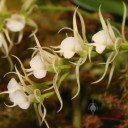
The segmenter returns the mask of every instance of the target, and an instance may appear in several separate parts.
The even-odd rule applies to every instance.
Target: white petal
[[[107,46],[113,44],[111,39],[109,35],[106,34],[104,30],[102,30],[93,35],[92,39],[94,42],[95,43],[91,43],[91,45],[96,46],[96,51],[100,54],[104,51]]]
[[[45,77],[47,73],[47,71],[45,70],[34,70],[33,74],[36,78],[40,79]]]
[[[37,55],[31,59],[30,64],[30,65],[33,70],[40,69],[43,65],[41,59],[39,55]]]
[[[97,46],[96,47],[96,51],[100,54],[105,50],[106,46],[104,45],[99,45]]]
[[[104,31],[105,30],[102,30],[98,32],[92,36],[92,41],[93,39],[94,43],[97,43],[94,45],[98,44],[97,45],[101,44],[105,44],[105,43],[107,40],[106,35]]]
[[[14,78],[12,78],[9,82],[7,86],[9,92],[10,91],[15,91],[16,89],[20,89],[20,86]]]
[[[21,23],[16,21],[11,21],[11,20],[7,22],[6,26],[9,30],[13,32],[17,32],[21,31],[24,27],[25,26]]]
[[[15,14],[10,17],[12,18],[7,19],[6,26],[10,31],[14,32],[18,32],[22,30],[25,26],[25,18],[24,17],[17,14]]]
[[[112,44],[112,41],[109,35],[104,32],[106,31],[102,30],[93,35],[92,40],[95,42],[93,43],[97,43],[94,45],[107,45],[105,46],[110,45]]]
[[[11,100],[14,104],[19,106],[20,108],[25,109],[26,109],[30,106],[31,102],[29,99],[30,99],[29,96],[28,96],[21,90],[18,90],[14,91],[14,92],[9,94],[10,102]]]
[[[65,53],[63,54],[65,58],[69,59],[73,57],[75,53],[76,52],[68,51],[67,52],[63,52]]]
[[[37,54],[35,57],[34,56],[30,62],[31,69],[33,70],[33,74],[36,78],[40,79],[46,76],[47,71],[46,71],[42,61],[40,57],[41,56]]]
[[[28,109],[30,105],[30,102],[28,100],[27,102],[19,103],[18,106],[23,109]]]
[[[61,49],[62,50],[66,50],[69,51],[67,50],[71,51],[74,50],[76,44],[78,44],[78,43],[74,37],[69,37],[65,38],[61,43],[61,47],[60,45]]]
[[[65,58],[70,58],[74,56],[74,54],[81,50],[81,46],[77,40],[73,37],[69,37],[65,38],[61,43],[60,48],[60,53],[62,53],[63,54]]]
[[[26,94],[21,90],[17,90],[14,92],[9,94],[10,102],[11,100],[14,104],[18,104],[23,103],[28,101],[28,98]]]

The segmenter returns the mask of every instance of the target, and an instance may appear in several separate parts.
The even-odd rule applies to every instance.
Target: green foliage
[[[123,8],[122,3],[121,1],[123,0],[73,0],[76,4],[82,7],[91,11],[97,11],[100,5],[102,5],[102,10],[108,12],[108,13],[112,13],[119,16],[122,16],[123,12]],[[128,12],[127,14],[127,19],[128,17]],[[128,5],[125,6],[128,8]]]

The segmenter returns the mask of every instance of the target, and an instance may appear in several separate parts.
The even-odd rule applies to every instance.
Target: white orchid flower
[[[96,51],[100,54],[105,50],[107,46],[112,45],[113,45],[112,39],[110,37],[104,30],[102,30],[98,32],[92,36],[92,41],[94,41],[94,43],[91,43],[92,45],[96,47]]]
[[[7,91],[0,93],[1,94],[8,93],[9,95],[10,101],[14,103],[13,104],[12,106],[14,106],[18,105],[20,108],[25,109],[26,109],[30,106],[31,102],[31,95],[26,95],[24,91],[22,86],[13,78],[9,81],[9,82],[7,86],[8,91]]]
[[[10,18],[6,19],[6,26],[10,31],[15,32],[19,32],[23,30],[25,26],[26,23],[25,18],[24,16],[17,14],[13,14]]]
[[[35,34],[34,36],[35,41],[37,45],[37,46],[33,48],[35,50],[32,56],[33,57],[31,61],[30,60],[30,64],[31,68],[29,70],[28,68],[28,73],[29,71],[31,75],[31,70],[34,76],[35,74],[35,77],[39,79],[40,78],[42,78],[46,76],[47,71],[50,72],[55,73],[55,75],[53,79],[53,85],[47,89],[44,90],[46,91],[50,90],[54,88],[56,94],[60,102],[60,109],[58,111],[62,110],[63,104],[59,91],[57,86],[57,82],[59,78],[60,69],[59,62],[60,58],[55,54],[57,53],[54,53],[54,51],[46,47],[41,47],[41,46],[38,39],[37,38]],[[46,49],[50,51],[51,52],[49,52],[43,49]]]
[[[5,19],[5,25],[7,29],[4,29],[5,34],[7,39],[11,45],[10,47],[10,51],[12,47],[14,42],[14,38],[12,38],[10,36],[9,31],[14,33],[13,37],[15,36],[15,33],[18,33],[18,39],[15,43],[15,44],[19,44],[21,41],[23,37],[23,30],[26,24],[26,20],[25,16],[24,16],[20,14],[12,14],[10,18]]]
[[[23,37],[23,29],[24,29],[26,25],[28,25],[35,28],[31,35],[29,36],[31,36],[35,33],[37,32],[38,28],[37,29],[37,24],[30,18],[27,16],[26,16],[19,14],[12,14],[10,18],[5,19],[6,23],[5,25],[7,29],[4,30],[5,34],[7,39],[11,45],[12,47],[14,42],[13,40],[14,39],[10,37],[9,31],[13,32],[14,33],[18,33],[18,39],[15,43],[15,44],[19,44],[21,41]],[[15,34],[14,35],[15,37]]]
[[[82,49],[81,46],[77,40],[73,37],[68,37],[66,38],[61,42],[60,49],[58,52],[61,52],[59,53],[65,57],[65,58],[69,59],[73,57],[75,53],[76,53]]]
[[[36,78],[40,79],[45,77],[47,73],[47,71],[44,64],[43,63],[43,62],[40,55],[38,54],[32,58],[30,62],[30,65],[32,72],[33,70],[33,74]]]
[[[22,70],[24,74],[24,76],[20,74],[20,73],[17,68],[18,67],[15,67],[16,73],[20,81],[20,85],[21,83],[22,85],[21,87],[24,89],[20,90],[15,90],[15,94],[14,92],[11,96],[10,94],[10,100],[16,104],[23,109],[27,109],[30,105],[31,101],[32,102],[34,103],[34,107],[39,120],[40,126],[43,122],[44,121],[47,127],[49,127],[47,122],[45,118],[46,114],[46,109],[43,103],[43,102],[45,98],[46,97],[42,97],[41,92],[38,88],[39,87],[35,87],[37,86],[35,85],[39,83],[36,83],[30,80],[25,71],[25,69],[22,63],[18,57],[14,56],[19,62],[21,66]],[[10,88],[12,88],[12,84],[13,82],[10,82],[9,87]],[[29,94],[28,96],[21,90],[25,90],[26,93]],[[29,83],[30,85],[27,86],[25,82]],[[17,82],[14,82],[14,83],[16,86]],[[18,99],[16,98],[15,97],[15,96],[19,97]],[[48,97],[48,95],[45,96]],[[43,111],[42,109],[43,106]]]
[[[102,30],[98,32],[92,36],[92,41],[94,41],[94,43],[91,43],[91,45],[96,47],[96,53],[97,51],[100,55],[108,46],[114,46],[116,53],[117,55],[117,44],[120,37],[119,31],[117,35],[116,35],[114,30],[112,26],[108,20],[107,19],[107,23],[105,22],[100,9],[99,7],[99,15],[102,27],[103,30]]]
[[[76,97],[79,94],[80,90],[79,72],[79,68],[83,63],[84,62],[86,61],[88,55],[90,59],[90,55],[91,51],[89,48],[90,46],[88,45],[88,41],[86,37],[85,25],[84,20],[81,14],[78,12],[77,11],[78,8],[76,8],[76,9],[73,16],[73,28],[66,27],[61,29],[59,32],[62,30],[67,29],[73,32],[73,37],[67,37],[62,41],[60,45],[56,47],[52,46],[54,49],[58,49],[58,51],[54,51],[58,53],[59,53],[65,57],[63,58],[70,59],[76,54],[79,55],[78,61],[71,64],[75,64],[76,68],[75,69],[76,77],[78,88],[78,89],[76,93],[73,97],[72,99]],[[77,17],[76,15],[77,13],[80,20],[81,26],[81,34],[79,33],[78,28],[76,17]]]
[[[103,75],[102,74],[101,78],[94,82],[92,83],[97,83],[101,81],[105,76],[107,73],[107,71],[110,65],[111,67],[109,75],[109,79],[108,82],[107,87],[109,87],[114,71],[114,70],[116,66],[116,59],[114,58],[117,58],[119,53],[119,49],[120,45],[122,42],[123,40],[125,43],[126,39],[124,33],[124,28],[126,17],[126,7],[124,3],[123,2],[124,9],[124,13],[122,23],[122,33],[119,32],[116,28],[112,27],[112,26],[109,21],[105,22],[105,21],[102,15],[101,10],[101,6],[99,9],[99,15],[101,23],[103,30],[100,31],[93,36],[92,39],[94,42],[95,43],[91,43],[91,45],[96,46],[96,50],[98,53],[102,53],[108,46],[110,46],[114,47],[114,50],[110,52],[109,56],[108,57],[106,62],[102,64],[105,64],[105,69]]]
[[[88,55],[86,53],[85,55],[88,46],[87,45],[88,42],[86,38],[85,26],[84,21],[80,13],[76,11],[78,10],[76,9],[73,16],[73,29],[66,27],[61,29],[59,32],[62,30],[67,29],[72,31],[73,33],[73,37],[67,37],[62,41],[60,45],[56,47],[52,46],[52,47],[56,49],[61,49],[58,51],[54,51],[58,53],[59,53],[64,56],[64,58],[68,59],[72,58],[75,54],[77,54],[81,57]],[[82,30],[82,34],[81,36],[78,30],[76,19],[76,14],[78,14],[81,24]]]
[[[32,68],[25,70],[28,72],[29,72],[31,73],[27,75],[29,75],[33,74],[36,78],[40,79],[45,77],[47,73],[47,71],[50,72],[54,73],[58,72],[56,68],[57,62],[59,58],[54,51],[49,48],[45,47],[41,47],[41,46],[36,36],[34,34],[35,43],[36,41],[37,46],[36,46],[33,48],[32,48],[34,51],[32,55],[32,58],[30,62],[30,67]],[[45,49],[47,50],[44,50]]]

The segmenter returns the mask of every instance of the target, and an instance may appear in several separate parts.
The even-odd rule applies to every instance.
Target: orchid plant
[[[30,0],[24,0],[20,13],[13,14],[12,13],[6,18],[1,22],[0,45],[1,51],[7,56],[9,55],[9,51],[14,42],[14,40],[10,38],[10,32],[13,33],[19,32],[18,40],[16,44],[20,43],[23,36],[23,30],[26,24],[28,24],[36,29],[32,34],[30,35],[34,37],[36,43],[36,47],[30,48],[34,51],[31,57],[29,64],[30,68],[26,69],[22,63],[19,58],[13,55],[19,62],[22,70],[22,74],[15,65],[15,71],[10,72],[6,74],[12,73],[16,75],[19,81],[18,83],[13,77],[9,82],[7,86],[7,91],[1,93],[1,94],[8,93],[10,101],[14,104],[10,106],[8,105],[6,106],[11,107],[18,106],[22,109],[28,109],[31,104],[33,104],[39,121],[40,125],[44,122],[48,128],[49,126],[45,118],[47,113],[44,103],[44,100],[46,100],[55,94],[56,94],[60,103],[60,107],[58,111],[62,110],[63,106],[63,102],[59,90],[59,88],[64,80],[65,80],[70,73],[73,66],[76,76],[76,80],[78,87],[76,94],[71,98],[73,99],[79,94],[80,90],[79,70],[80,66],[84,64],[88,58],[91,64],[91,58],[103,54],[107,56],[107,59],[105,63],[100,63],[105,65],[105,70],[101,78],[93,83],[98,83],[104,78],[107,73],[110,63],[111,65],[111,69],[109,75],[108,85],[110,84],[115,67],[118,60],[118,56],[121,52],[121,51],[124,46],[128,46],[126,42],[127,42],[124,32],[126,15],[126,7],[124,3],[123,4],[124,8],[124,12],[122,24],[122,28],[121,33],[113,26],[110,24],[109,20],[105,21],[102,15],[100,6],[99,11],[99,15],[102,27],[102,30],[99,31],[92,36],[92,43],[87,40],[84,20],[81,14],[76,9],[73,16],[73,28],[66,27],[62,28],[59,32],[65,29],[72,31],[72,36],[68,36],[61,41],[60,45],[56,46],[44,47],[41,46],[38,39],[35,34],[37,30],[37,26],[35,22],[28,16],[34,6],[29,6],[34,1]],[[51,74],[53,76],[51,81],[40,82],[36,82],[31,79],[31,74],[37,79],[41,80],[47,76],[47,74]],[[81,32],[78,31],[77,20],[77,14],[79,18],[81,25]],[[0,5],[2,8],[7,10],[4,4],[5,0],[0,3]],[[0,13],[2,13],[2,10],[0,10]],[[10,47],[8,44],[9,41]]]

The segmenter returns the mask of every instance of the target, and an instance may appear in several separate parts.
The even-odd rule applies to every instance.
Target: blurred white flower
[[[25,18],[25,17],[18,14],[13,14],[10,18],[6,19],[6,26],[10,31],[14,32],[18,32],[22,31],[25,26],[26,23]]]
[[[7,93],[8,91],[9,95],[10,101],[14,103],[13,106],[19,105],[17,106],[21,107],[19,108],[26,109],[30,106],[31,102],[29,97],[31,96],[26,95],[24,91],[23,90],[22,86],[18,83],[17,82],[13,77],[9,82],[7,86],[8,90]]]
[[[19,44],[21,41],[23,37],[23,29],[24,29],[26,25],[28,25],[35,28],[34,31],[29,35],[31,36],[37,32],[38,28],[37,29],[37,24],[30,18],[27,16],[26,16],[19,14],[12,14],[10,18],[5,19],[6,23],[5,21],[5,25],[7,29],[4,29],[5,34],[8,41],[11,45],[10,49],[12,48],[13,44]],[[12,37],[9,32],[9,31],[16,33],[16,32],[18,33],[18,37],[16,42],[14,42],[14,36],[16,36],[14,33]]]
[[[69,59],[73,57],[75,53],[76,53],[80,51],[82,50],[80,49],[82,49],[80,44],[76,39],[75,37],[68,37],[66,38],[62,41],[60,47],[59,45],[60,50],[55,52],[58,52],[66,58]]]
[[[32,72],[33,70],[33,74],[36,78],[40,79],[45,77],[47,73],[47,71],[44,64],[43,63],[43,62],[40,55],[38,54],[32,58],[30,62],[30,65]]]
[[[103,30],[102,30],[98,32],[92,36],[92,40],[95,42],[90,44],[94,46],[96,47],[96,51],[100,54],[104,51],[106,47],[113,44],[111,37]]]

